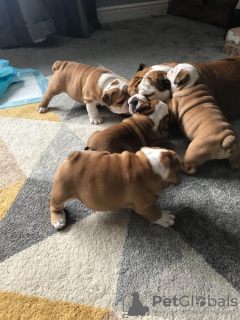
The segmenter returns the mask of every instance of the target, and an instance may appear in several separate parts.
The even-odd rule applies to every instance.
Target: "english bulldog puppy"
[[[182,170],[189,174],[194,174],[198,166],[207,161],[213,159],[221,159],[228,158],[231,168],[236,169],[240,167],[240,150],[238,136],[217,105],[216,101],[210,94],[207,87],[201,83],[199,74],[196,68],[189,64],[178,64],[176,67],[168,72],[168,78],[171,82],[172,98],[166,101],[168,105],[171,116],[177,121],[182,131],[191,142],[186,152],[182,166]]]
[[[206,63],[200,63],[190,62],[198,71],[202,83],[204,83],[207,87],[210,94],[216,99],[218,107],[220,108],[229,121],[234,119],[240,116],[240,57],[230,57],[232,58],[223,59]]]
[[[141,63],[135,75],[134,75],[129,84],[128,91],[129,95],[132,96],[135,94],[139,94],[144,96],[150,100],[158,99],[164,102],[171,96],[170,87],[170,83],[167,77],[167,72],[177,64],[175,63],[168,63],[164,64],[156,65],[149,67]]]
[[[124,114],[128,113],[128,102],[129,96],[127,92],[128,84],[106,70],[102,70],[97,68],[74,62],[62,61],[56,61],[53,66],[52,69],[54,73],[53,77],[45,94],[44,95],[42,100],[38,107],[38,112],[43,113],[48,110],[48,105],[53,96],[57,95],[63,92],[67,93],[73,100],[86,104],[87,109],[90,121],[93,124],[98,124],[103,122],[103,120],[99,115],[97,107],[98,104],[102,104],[107,105],[110,110],[115,113]]]
[[[144,96],[137,96],[142,100],[136,99],[135,95],[129,99],[130,111],[133,116],[125,119],[120,123],[107,128],[101,131],[94,132],[87,141],[87,146],[84,150],[104,151],[108,151],[111,153],[120,153],[124,151],[127,151],[135,153],[143,147],[159,146],[163,147],[167,144],[161,141],[161,134],[163,130],[167,130],[168,112],[168,108],[166,104],[159,100],[148,101]]]
[[[133,208],[137,213],[151,222],[166,227],[174,224],[174,216],[169,211],[161,210],[156,203],[162,192],[162,190],[176,184],[180,183],[180,162],[176,153],[170,150],[158,148],[143,148],[136,153],[125,151],[120,154],[116,153],[89,151],[75,151],[61,164],[57,170],[54,178],[50,204],[51,218],[51,223],[55,229],[62,229],[66,224],[66,219],[63,207],[65,202],[71,199],[78,199],[90,209],[96,211],[109,211],[121,208]]]

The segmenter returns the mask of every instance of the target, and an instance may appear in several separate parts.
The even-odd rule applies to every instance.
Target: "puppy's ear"
[[[137,71],[138,73],[138,71],[142,71],[143,69],[148,68],[148,66],[142,63],[140,63],[138,68]]]
[[[178,87],[184,85],[190,80],[190,76],[188,71],[183,69],[177,74],[177,75],[174,81],[174,85],[175,83]]]
[[[127,91],[128,87],[128,84],[126,83],[122,83],[120,87],[121,90],[126,91]]]
[[[131,80],[128,87],[128,92],[129,96],[131,96],[137,93],[138,93],[138,86],[142,79],[140,76],[136,76],[136,74]]]
[[[105,92],[102,96],[101,98],[107,106],[111,106],[113,100],[113,96],[115,92],[116,91],[113,91],[109,92]]]

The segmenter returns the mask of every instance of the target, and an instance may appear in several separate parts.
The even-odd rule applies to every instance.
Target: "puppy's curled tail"
[[[65,61],[57,61],[53,64],[52,69],[52,71],[55,72],[55,71],[60,69],[61,65],[62,66],[64,67],[67,62]]]
[[[229,135],[223,139],[222,144],[222,146],[229,155],[231,154],[236,150],[237,146],[237,140],[235,136],[230,134],[231,135]]]

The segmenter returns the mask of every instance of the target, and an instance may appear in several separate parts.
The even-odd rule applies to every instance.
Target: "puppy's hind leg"
[[[39,112],[40,113],[44,113],[48,111],[48,107],[49,103],[54,96],[59,94],[63,92],[61,89],[61,88],[60,84],[58,80],[54,78],[54,75],[53,78],[50,83],[46,91],[46,92],[43,97],[42,100],[39,105],[37,109]]]
[[[65,199],[60,196],[62,195],[58,194],[56,196],[56,191],[52,190],[50,206],[51,218],[51,223],[54,228],[58,230],[59,230],[65,227],[66,223],[66,218],[65,213],[63,209],[63,206],[65,202]]]
[[[196,173],[196,168],[205,162],[212,159],[211,156],[211,148],[206,148],[207,145],[206,141],[202,140],[201,138],[197,139],[194,139],[189,145],[187,149],[185,154],[183,163],[181,165],[181,170],[186,173],[192,175]]]
[[[65,213],[63,209],[64,203],[70,199],[68,188],[66,184],[57,171],[55,178],[54,179],[51,195],[50,205],[51,219],[51,223],[54,228],[58,230],[59,230],[65,227],[66,223],[66,218]]]

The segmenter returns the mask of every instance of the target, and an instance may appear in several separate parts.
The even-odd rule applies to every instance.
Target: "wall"
[[[97,6],[98,5],[97,9],[98,17],[100,23],[104,23],[113,22],[131,19],[137,19],[145,17],[148,17],[152,15],[159,15],[166,14],[168,5],[168,0],[98,0]]]
[[[118,5],[130,4],[135,3],[144,2],[153,1],[151,0],[96,0],[97,7],[102,7]]]

